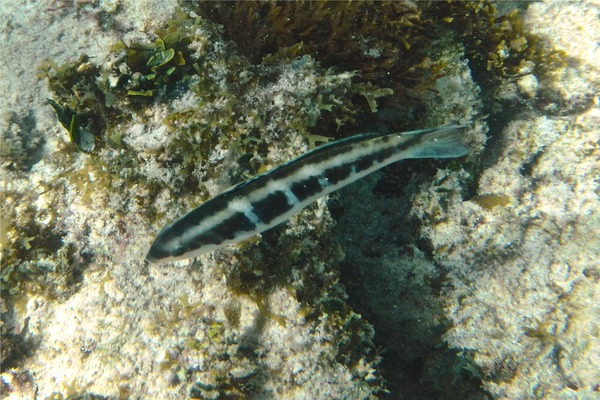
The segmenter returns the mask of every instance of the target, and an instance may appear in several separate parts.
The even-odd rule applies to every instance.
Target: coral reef
[[[358,112],[350,99],[354,96],[380,97],[379,89],[353,83],[354,73],[325,70],[309,56],[270,65],[252,65],[220,38],[218,27],[209,21],[178,10],[160,29],[130,40],[128,35],[100,56],[84,56],[69,62],[41,61],[38,75],[49,81],[48,110],[54,111],[55,137],[48,137],[46,153],[25,175],[28,148],[22,146],[22,135],[2,136],[11,147],[1,161],[10,177],[5,184],[2,212],[3,390],[19,396],[34,381],[38,396],[49,398],[88,396],[176,398],[316,397],[368,397],[381,389],[381,379],[373,370],[377,360],[371,327],[347,306],[334,267],[341,257],[339,247],[326,236],[332,225],[324,201],[310,208],[284,230],[265,236],[263,242],[250,241],[238,250],[213,254],[194,264],[184,263],[180,267],[146,266],[140,261],[157,228],[218,191],[307,150],[307,146],[330,139],[313,130],[324,115],[340,128]],[[86,8],[80,19],[96,15]]]
[[[347,285],[351,304],[374,324],[378,339],[394,356],[383,357],[382,368],[395,371],[389,387],[412,398],[467,398],[596,398],[598,376],[593,366],[599,358],[597,317],[598,282],[596,260],[599,246],[597,177],[598,173],[598,110],[597,49],[592,43],[598,32],[590,33],[581,41],[572,37],[564,24],[575,24],[585,31],[597,26],[597,6],[588,5],[579,11],[550,2],[533,5],[521,15],[513,11],[506,17],[522,22],[517,31],[542,47],[528,53],[539,64],[536,54],[562,55],[564,59],[533,69],[503,72],[492,81],[480,80],[485,74],[468,70],[450,72],[436,82],[441,99],[431,96],[425,103],[431,105],[430,118],[442,118],[455,110],[469,115],[475,126],[485,123],[468,110],[487,111],[492,136],[483,152],[480,141],[473,136],[472,166],[440,168],[433,181],[423,180],[421,164],[398,167],[393,175],[356,185],[334,201],[340,215],[337,227],[345,257],[341,281]],[[471,74],[481,82],[481,92],[469,82]],[[548,33],[549,15],[556,19],[556,29]],[[467,39],[465,55],[473,56]],[[472,68],[482,68],[473,58]],[[505,60],[506,66],[521,64]],[[481,394],[479,384],[487,391]]]
[[[9,398],[374,398],[594,398],[598,391],[599,335],[598,208],[598,37],[598,0],[563,6],[558,1],[494,6],[491,2],[191,2],[135,0],[40,1],[37,7],[18,0],[3,5],[1,41],[8,55],[0,63],[1,81],[0,160],[3,178],[0,232],[1,390]],[[165,265],[145,265],[141,260],[157,229],[220,191],[298,155],[317,144],[365,130],[401,130],[449,123],[469,124],[465,137],[472,150],[462,161],[406,161],[311,206],[289,222],[255,239],[191,260]]]
[[[421,232],[432,243],[435,260],[447,270],[447,286],[444,290],[445,315],[451,319],[451,327],[444,336],[450,346],[470,351],[473,364],[479,369],[486,389],[494,398],[597,398],[599,377],[596,367],[600,356],[597,300],[599,291],[597,259],[600,246],[597,179],[599,173],[598,130],[598,48],[591,43],[598,40],[598,3],[591,2],[583,8],[564,7],[556,2],[532,5],[526,12],[523,23],[532,33],[541,35],[549,45],[577,62],[578,68],[564,62],[542,75],[533,75],[531,80],[539,83],[536,98],[519,103],[531,105],[510,118],[499,118],[510,122],[497,128],[497,137],[490,148],[473,197],[431,208],[437,195],[434,190],[418,194],[418,203],[425,206],[417,210],[417,216],[425,222]],[[572,31],[567,25],[581,26],[581,31],[591,28],[594,32],[578,41],[569,36]]]
[[[464,368],[465,362],[458,352],[443,345],[443,335],[450,326],[440,296],[447,272],[428,256],[431,250],[426,242],[418,240],[421,221],[413,215],[416,208],[437,206],[442,213],[446,204],[434,204],[430,201],[421,204],[416,201],[421,192],[430,190],[437,194],[436,200],[449,203],[459,201],[472,182],[471,176],[459,162],[437,162],[415,160],[392,166],[379,179],[375,177],[364,180],[343,191],[334,201],[341,216],[337,221],[335,233],[346,255],[341,268],[341,281],[348,286],[349,300],[376,328],[378,343],[385,347],[387,356],[383,357],[382,366],[387,372],[391,393],[401,393],[409,398],[479,398],[485,395],[479,388],[481,382],[476,369],[471,372]],[[462,47],[450,42],[439,42],[430,56],[434,62],[446,65],[442,78],[437,80],[435,89],[424,100],[430,125],[449,123],[448,118],[460,121],[470,121],[472,127],[464,136],[470,143],[472,151],[465,159],[477,161],[484,145],[486,125],[480,111],[482,107],[478,87],[472,80]]]
[[[509,202],[481,203],[481,198],[453,205],[440,216],[425,212],[421,217],[438,221],[422,231],[432,241],[436,260],[447,267],[450,286],[445,296],[446,314],[452,319],[452,328],[444,335],[450,346],[474,351],[474,362],[482,371],[486,388],[496,397],[521,398],[554,398],[559,395],[593,397],[599,377],[597,372],[576,366],[595,364],[600,353],[597,316],[598,279],[595,250],[600,243],[597,227],[599,219],[594,181],[598,175],[598,133],[590,126],[597,124],[599,115],[596,111],[573,123],[566,119],[549,120],[546,116],[513,122],[503,131],[506,143],[499,162],[484,171],[479,182],[478,193],[508,196]]]

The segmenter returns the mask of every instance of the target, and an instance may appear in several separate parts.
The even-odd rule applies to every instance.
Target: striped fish
[[[319,147],[265,173],[234,186],[201,205],[167,226],[159,233],[146,256],[148,262],[166,262],[190,258],[216,249],[221,246],[238,242],[265,231],[287,220],[320,197],[335,191],[383,167],[404,159],[425,158],[453,158],[465,155],[469,150],[461,141],[459,132],[464,126],[455,125],[400,133],[384,134],[363,134],[336,141]]]

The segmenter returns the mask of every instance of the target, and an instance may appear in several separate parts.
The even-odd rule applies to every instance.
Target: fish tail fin
[[[425,133],[421,136],[419,141],[409,148],[405,150],[405,158],[453,158],[460,157],[468,153],[469,149],[461,139],[461,131],[464,125],[450,125],[428,130],[411,132],[408,134],[417,134],[422,132]]]

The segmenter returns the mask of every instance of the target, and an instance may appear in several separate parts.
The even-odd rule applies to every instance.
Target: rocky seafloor
[[[600,97],[600,4],[598,0],[438,4],[414,2],[216,3],[136,0],[17,0],[1,6],[0,79],[2,206],[0,218],[1,272],[1,397],[14,399],[119,398],[217,398],[594,399],[600,397],[600,233]],[[389,167],[313,204],[285,224],[248,241],[194,259],[161,265],[146,265],[143,255],[162,226],[230,186],[276,166],[323,142],[367,131],[409,130],[449,123],[466,124],[465,139],[472,151],[459,160],[409,160]]]

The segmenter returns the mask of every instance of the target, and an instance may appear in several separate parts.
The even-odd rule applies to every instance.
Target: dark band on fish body
[[[211,244],[220,244],[227,240],[233,239],[235,235],[235,232],[242,231],[251,231],[256,229],[256,225],[250,221],[246,215],[240,212],[236,212],[230,217],[214,227],[211,230],[219,241]]]
[[[322,189],[320,182],[318,177],[315,176],[293,183],[290,188],[292,193],[301,201],[303,201],[319,193]]]
[[[337,183],[346,179],[352,174],[352,164],[346,164],[339,166],[330,168],[324,171],[323,175],[325,178],[328,184],[333,185],[337,184]]]
[[[228,202],[224,200],[228,197],[228,192],[225,192],[215,197],[210,199],[204,203],[202,209],[196,208],[191,211],[185,216],[189,217],[184,220],[179,220],[181,224],[181,228],[186,229],[190,228],[198,224],[202,220],[206,218],[217,214],[225,210],[228,206]]]
[[[358,159],[355,164],[354,163],[357,172],[361,172],[364,171],[368,169],[373,165],[375,161],[372,156],[368,155],[370,156],[365,156]]]
[[[277,191],[258,201],[251,203],[252,211],[260,220],[263,224],[268,224],[278,216],[290,210],[295,205],[289,203],[287,198],[283,192]]]
[[[171,252],[167,250],[167,247],[163,245],[163,241],[159,236],[155,241],[152,246],[149,250],[146,256],[146,260],[150,262],[159,261],[157,260],[165,259],[176,256],[176,255]]]

